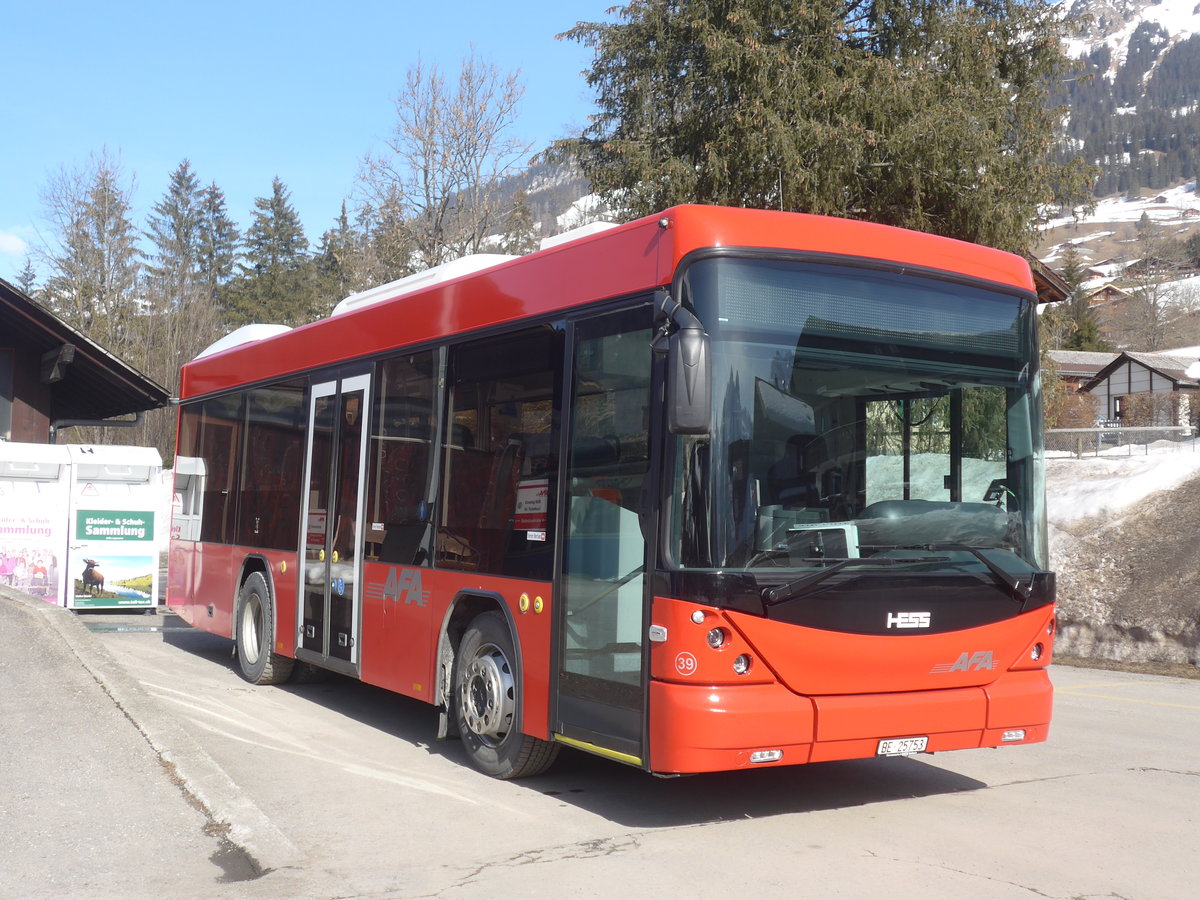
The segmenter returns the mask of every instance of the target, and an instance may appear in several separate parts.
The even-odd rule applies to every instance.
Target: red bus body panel
[[[361,680],[420,700],[435,701],[437,651],[439,636],[452,602],[463,592],[494,597],[501,602],[513,627],[520,659],[524,706],[522,731],[535,737],[549,739],[549,718],[551,622],[551,591],[548,583],[448,570],[438,570],[365,562],[361,652]],[[403,598],[386,595],[389,572],[419,573],[420,592],[408,591]]]
[[[1044,607],[995,625],[939,635],[884,637],[823,632],[667,598],[656,598],[652,621],[666,630],[667,640],[652,644],[649,729],[650,769],[660,773],[684,773],[876,756],[879,739],[928,736],[928,752],[1002,745],[1005,731],[1024,729],[1022,744],[1045,740],[1051,716],[1052,689],[1045,667],[1050,660],[1049,639],[1037,663],[1029,662],[1035,635],[1047,636],[1053,622],[1053,607]],[[720,649],[709,648],[705,635],[717,626],[730,634]],[[753,660],[745,676],[734,673],[732,660],[746,653]],[[752,764],[752,752],[783,751],[777,760]]]
[[[234,348],[188,363],[181,374],[182,398],[215,392],[425,341],[576,307],[598,300],[632,294],[669,283],[679,262],[692,251],[710,248],[800,248],[808,252],[872,258],[948,271],[1032,291],[1033,282],[1027,263],[1015,255],[954,240],[863,222],[786,213],[699,206],[683,206],[591,236],[504,263],[492,268],[352,312],[311,323],[274,338]]]
[[[1049,651],[1035,664],[1028,663],[1031,648],[1053,617],[1053,606],[966,633],[888,638],[821,632],[673,599],[657,598],[652,621],[668,628],[668,641],[651,645],[646,769],[664,774],[746,768],[754,750],[783,750],[779,764],[872,756],[881,737],[928,735],[930,750],[999,745],[1005,729],[1026,728],[1026,742],[1045,739],[1050,716]],[[182,368],[180,394],[183,399],[232,390],[418,344],[644,292],[670,283],[679,265],[690,253],[714,248],[776,249],[874,259],[967,276],[1030,292],[1035,288],[1027,263],[1017,256],[968,243],[851,220],[705,206],[683,206],[462,277],[192,361]],[[451,605],[463,591],[498,597],[515,629],[523,681],[523,732],[550,739],[550,702],[553,672],[550,584],[450,570],[419,569],[420,595],[389,595],[385,585],[400,567],[368,561],[364,563],[359,656],[362,680],[424,701],[435,701],[438,641]],[[276,605],[276,653],[296,655],[299,553],[177,540],[171,541],[168,605],[195,627],[231,638],[238,581],[248,558],[257,557],[267,565]],[[731,634],[726,646],[715,652],[705,642],[706,631],[718,625]],[[747,674],[735,675],[730,662],[742,653],[754,660]],[[991,651],[991,668],[984,669],[973,654]],[[950,672],[932,674],[929,660],[950,665]],[[704,614],[702,627],[691,620],[697,610]]]
[[[296,578],[298,570],[296,552],[187,541],[172,539],[169,557],[167,605],[190,625],[224,637],[232,637],[234,608],[241,576],[247,559],[256,558],[268,565],[268,582],[272,587],[275,605],[276,637],[275,652],[294,657],[298,584]]]

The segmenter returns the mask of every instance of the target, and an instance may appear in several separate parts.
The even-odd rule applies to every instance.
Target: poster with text
[[[60,508],[47,493],[45,485],[0,482],[0,583],[25,593],[58,604],[64,593],[67,524]],[[61,499],[65,502],[65,492]]]
[[[82,509],[75,512],[74,533],[71,548],[73,591],[72,605],[77,608],[126,607],[155,605],[154,594],[159,561],[154,531],[154,512],[147,511]]]

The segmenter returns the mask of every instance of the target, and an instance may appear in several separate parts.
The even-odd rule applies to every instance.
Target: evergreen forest
[[[1196,178],[1200,159],[1200,34],[1170,43],[1170,36],[1159,25],[1144,21],[1132,34],[1124,65],[1115,68],[1112,47],[1103,44],[1082,57],[1080,76],[1066,83],[1065,99],[1071,110],[1067,126],[1067,151],[1097,164],[1101,170],[1092,190],[1095,197],[1135,193],[1142,189],[1158,190]]]

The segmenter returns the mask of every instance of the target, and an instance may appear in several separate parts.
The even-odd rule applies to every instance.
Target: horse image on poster
[[[88,592],[98,596],[103,592],[104,586],[104,577],[101,571],[96,568],[97,562],[92,559],[84,559],[85,567],[82,574],[81,579],[85,587]]]

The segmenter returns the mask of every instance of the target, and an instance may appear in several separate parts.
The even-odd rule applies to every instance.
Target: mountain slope
[[[1096,197],[1135,192],[1143,188],[1162,189],[1196,177],[1200,167],[1200,4],[1195,0],[1074,0],[1067,13],[1075,25],[1076,36],[1068,46],[1068,54],[1081,60],[1084,76],[1071,82],[1063,99],[1071,108],[1066,128],[1070,150],[1101,166],[1103,173],[1095,188]]]

